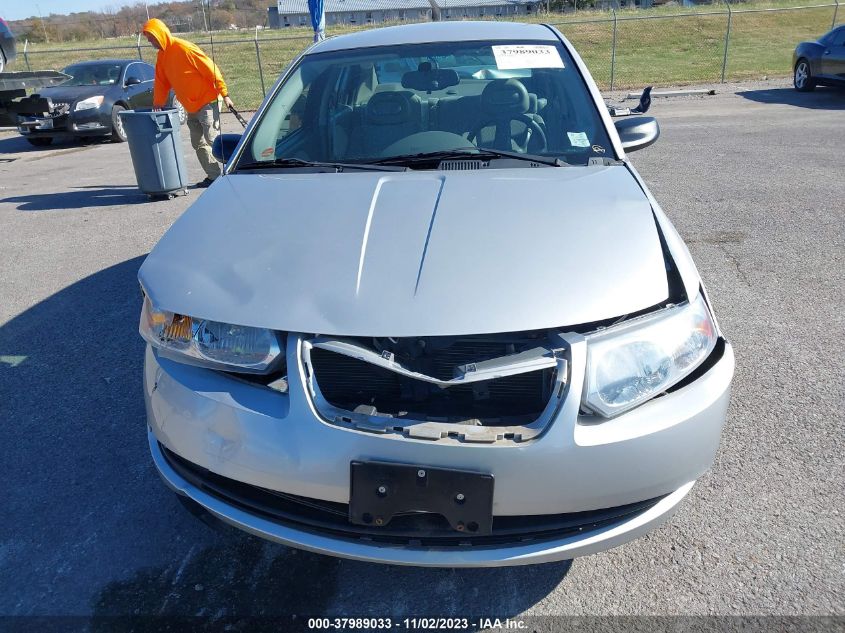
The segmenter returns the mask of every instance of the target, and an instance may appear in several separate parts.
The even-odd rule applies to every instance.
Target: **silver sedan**
[[[625,155],[658,139],[659,127],[647,116],[612,120],[582,60],[559,32],[548,26],[498,22],[394,26],[330,39],[310,47],[279,79],[242,137],[221,136],[214,150],[227,160],[225,172],[173,226],[145,260],[138,276],[144,293],[140,332],[147,342],[144,379],[150,451],[164,482],[190,503],[243,530],[292,547],[372,562],[451,567],[513,565],[568,559],[621,545],[666,521],[712,462],[727,411],[734,361],[687,248]]]

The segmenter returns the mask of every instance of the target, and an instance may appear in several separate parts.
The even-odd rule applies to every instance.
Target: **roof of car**
[[[124,65],[130,63],[140,62],[143,61],[136,58],[130,59],[104,59],[75,62],[69,65],[78,66],[90,66],[106,64],[117,64]]]
[[[317,44],[308,51],[309,54],[358,48],[437,42],[489,40],[506,40],[556,41],[556,34],[545,25],[520,23],[505,21],[456,21],[454,22],[436,22],[413,24],[373,29],[330,38]]]

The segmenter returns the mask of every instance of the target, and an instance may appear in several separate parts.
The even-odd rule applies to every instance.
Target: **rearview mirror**
[[[430,67],[431,65],[427,63],[422,63],[419,70],[407,72],[403,74],[401,82],[404,88],[411,89],[422,92],[430,92],[444,89],[460,84],[460,79],[458,73],[452,69],[435,69]]]
[[[140,78],[136,77],[128,77],[125,82],[125,84],[127,87],[132,85],[136,85],[142,83]]]
[[[241,134],[219,134],[215,139],[212,145],[212,154],[217,161],[224,163],[232,156],[241,138]]]
[[[614,124],[619,135],[623,148],[626,152],[630,152],[645,148],[653,144],[659,138],[660,132],[659,126],[656,120],[652,117],[632,117],[614,121]]]

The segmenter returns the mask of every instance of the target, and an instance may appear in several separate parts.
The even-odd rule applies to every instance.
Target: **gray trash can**
[[[182,150],[178,109],[156,111],[148,110],[128,110],[119,113],[125,130],[138,186],[141,191],[152,197],[172,197],[179,194],[187,194],[187,172]]]

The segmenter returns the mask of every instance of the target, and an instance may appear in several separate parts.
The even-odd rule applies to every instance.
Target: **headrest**
[[[366,106],[366,118],[368,122],[379,125],[396,125],[410,121],[416,116],[412,109],[415,101],[419,102],[418,96],[406,91],[397,91],[395,92],[378,92],[373,94]]]
[[[484,88],[481,97],[482,106],[486,114],[498,118],[504,115],[523,114],[529,111],[529,98],[527,90],[522,83],[515,79],[499,79],[493,81]]]

